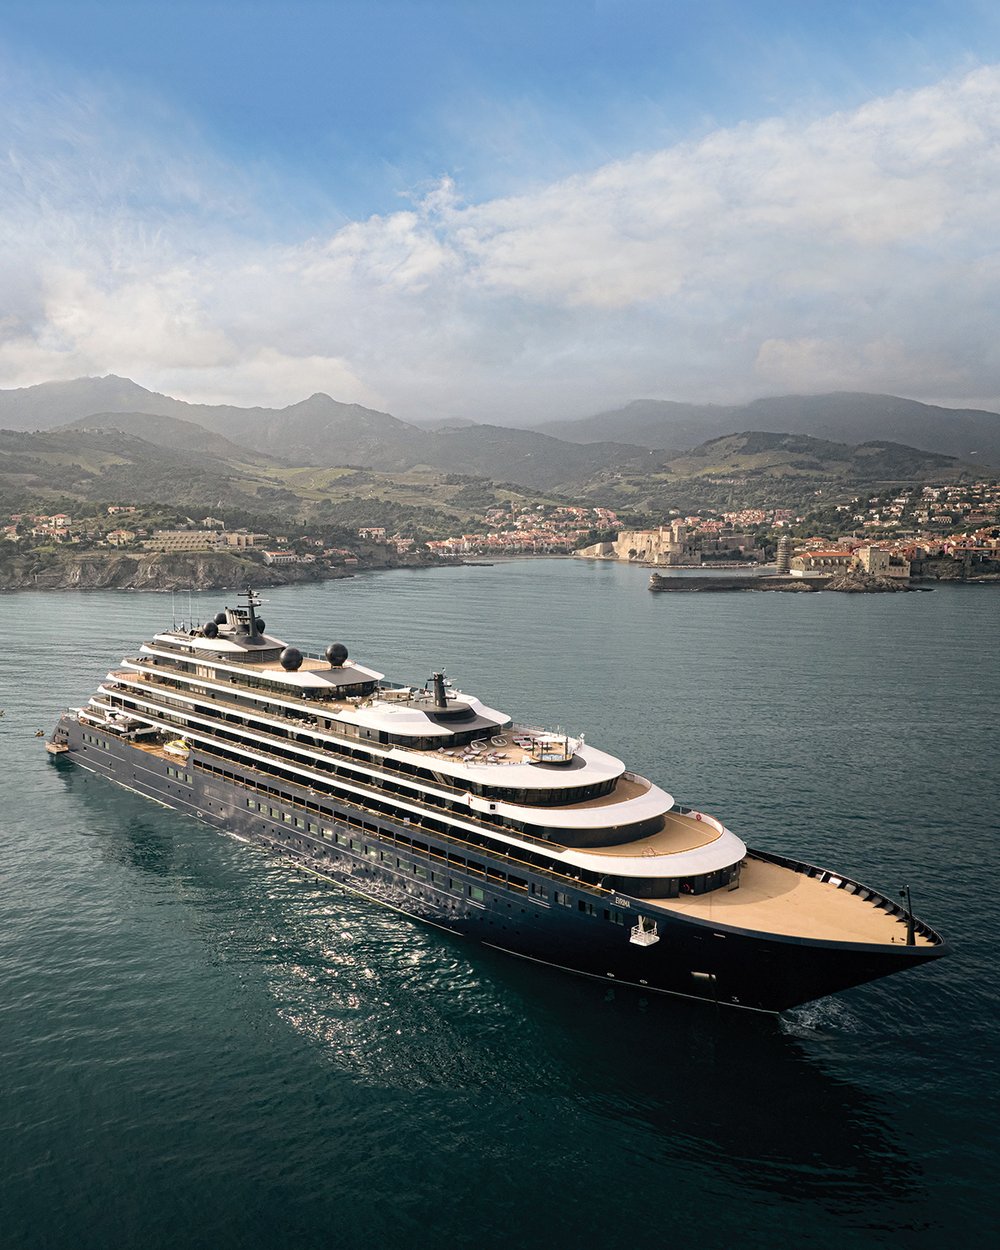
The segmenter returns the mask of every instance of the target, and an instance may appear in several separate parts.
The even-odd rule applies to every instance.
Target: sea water
[[[422,684],[434,669],[526,722],[583,734],[686,802],[719,816],[748,843],[830,867],[891,893],[908,884],[916,911],[955,945],[950,959],[771,1018],[638,994],[524,964],[289,873],[271,856],[48,757],[36,730],[51,731],[61,709],[86,701],[110,666],[177,615],[206,618],[236,597],[74,592],[0,595],[0,1242],[5,1250],[126,1247],[639,1247],[942,1247],[984,1238],[996,1225],[992,1196],[997,1160],[997,888],[1000,589],[955,586],[913,595],[649,594],[644,570],[570,560],[524,560],[487,567],[384,573],[266,592],[267,629],[309,651],[342,640],[355,658],[395,679]]]

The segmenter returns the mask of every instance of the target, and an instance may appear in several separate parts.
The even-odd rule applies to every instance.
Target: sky
[[[0,389],[111,372],[191,402],[286,405],[319,391],[414,420],[459,417],[514,425],[591,414],[643,397],[729,404],[772,394],[880,390],[946,405],[1000,409],[1000,6],[985,0],[741,0],[228,0],[2,0],[0,33]]]

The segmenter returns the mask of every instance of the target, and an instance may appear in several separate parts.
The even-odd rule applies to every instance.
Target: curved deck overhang
[[[618,877],[653,878],[678,878],[701,875],[732,867],[745,857],[747,848],[739,838],[713,818],[704,817],[696,821],[677,811],[666,814],[663,830],[649,837],[618,845],[585,850],[568,849],[564,858],[579,867]]]
[[[470,794],[468,803],[473,811],[496,814],[528,824],[542,825],[548,829],[583,830],[616,829],[650,820],[668,813],[674,804],[673,796],[647,781],[639,794],[615,800],[616,791],[600,799],[561,806],[541,806],[486,799]],[[593,773],[576,774],[576,784],[602,780],[616,775],[609,767],[606,772],[595,767]],[[503,774],[503,783],[508,785],[508,772],[520,771],[519,766],[513,766]],[[488,774],[484,782],[497,784],[495,774]]]

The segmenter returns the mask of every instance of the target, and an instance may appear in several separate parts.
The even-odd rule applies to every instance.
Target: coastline
[[[307,564],[268,565],[227,553],[149,553],[131,555],[115,554],[65,558],[51,563],[14,562],[13,567],[0,571],[0,592],[77,590],[86,591],[122,590],[154,592],[223,590],[250,583],[262,588],[347,579],[360,573],[399,568],[441,568],[457,563],[421,557],[367,563],[348,568],[319,561]]]
[[[262,588],[350,579],[360,574],[400,568],[427,569],[478,567],[542,559],[569,560],[580,558],[579,553],[520,553],[494,556],[491,560],[447,558],[419,555],[361,563],[350,568],[321,561],[306,564],[268,565],[226,552],[174,553],[108,553],[84,555],[61,553],[53,560],[34,561],[15,555],[6,568],[0,565],[0,593],[24,591],[86,591],[123,590],[154,593],[223,590],[250,583]],[[908,583],[877,586],[828,587],[833,577],[791,578],[769,572],[753,573],[756,568],[774,570],[771,566],[722,562],[686,567],[669,576],[652,570],[649,589],[660,592],[687,592],[764,591],[790,593],[814,593],[828,589],[869,593],[884,591],[928,591],[939,585],[1000,585],[1000,573],[990,571],[979,576],[941,575],[941,570],[911,577]],[[653,569],[647,562],[602,559],[606,562]]]

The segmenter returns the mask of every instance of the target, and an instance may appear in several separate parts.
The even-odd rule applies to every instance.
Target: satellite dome
[[[218,636],[219,631],[219,627],[216,621],[213,619],[206,623],[203,627],[202,632],[205,637],[210,638],[214,638]]]
[[[342,666],[348,657],[348,649],[341,643],[335,643],[328,646],[325,651],[325,655],[332,667],[338,667]]]
[[[222,612],[217,613],[214,620],[217,625],[222,625],[226,623],[227,619],[227,615],[225,611],[220,611]]]
[[[265,629],[265,622],[263,618],[257,617],[255,619],[255,623],[256,629],[258,633],[263,633]]]
[[[303,657],[301,652],[296,647],[286,647],[281,653],[279,659],[282,666],[286,671],[296,671],[301,665]]]

